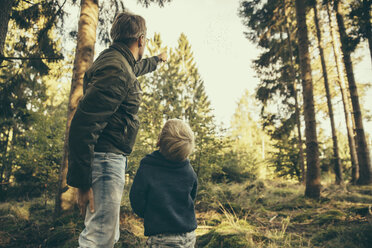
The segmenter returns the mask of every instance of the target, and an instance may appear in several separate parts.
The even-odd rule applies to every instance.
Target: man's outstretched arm
[[[138,77],[145,74],[153,71],[156,69],[159,62],[165,62],[167,59],[167,54],[164,52],[160,54],[159,55],[144,59],[143,59],[137,63],[136,64],[134,68],[134,74]]]

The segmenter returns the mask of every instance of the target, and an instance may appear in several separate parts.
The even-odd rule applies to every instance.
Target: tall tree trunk
[[[313,1],[314,19],[314,23],[315,23],[317,39],[318,43],[318,47],[320,55],[322,71],[324,83],[326,94],[328,110],[330,119],[332,136],[333,146],[333,162],[336,180],[336,184],[340,185],[339,184],[343,183],[342,171],[342,167],[341,162],[339,157],[338,146],[337,135],[335,125],[331,95],[330,90],[328,78],[328,74],[325,60],[323,47],[322,42],[322,36],[320,28],[318,14],[317,5],[317,1],[315,0]]]
[[[332,19],[328,3],[326,5],[330,32],[331,32],[331,42],[333,50],[334,56],[338,77],[338,83],[341,93],[344,110],[344,113],[347,131],[348,140],[350,156],[352,165],[352,178],[351,182],[354,184],[356,183],[359,177],[359,168],[357,156],[353,126],[351,115],[349,100],[348,92],[347,92],[345,84],[344,75],[342,68],[341,56],[339,54],[339,49],[338,41],[335,35],[334,28],[332,24]]]
[[[371,17],[370,13],[371,9],[371,1],[369,0],[363,0],[363,11],[364,11],[363,15],[365,23],[365,35],[367,36],[367,40],[369,45],[370,54],[371,58],[371,63],[372,61],[372,36]]]
[[[343,17],[341,14],[341,6],[338,0],[334,0],[334,9],[336,13],[336,18],[339,30],[341,43],[341,48],[343,55],[343,59],[345,67],[347,77],[349,85],[349,89],[353,108],[353,115],[356,127],[357,149],[358,160],[359,164],[360,176],[357,183],[363,185],[372,184],[372,174],[370,158],[369,150],[364,131],[361,109],[360,110],[359,98],[357,88],[354,77],[353,68],[350,52],[348,48],[348,38],[345,27]]]
[[[3,53],[6,37],[6,36],[8,29],[8,25],[10,17],[10,13],[12,8],[12,6],[15,0],[1,0],[0,2],[0,66],[2,63],[3,59],[1,59],[1,57],[4,57],[4,51]]]
[[[7,161],[7,153],[9,149],[8,147],[9,143],[9,137],[11,133],[11,128],[9,128],[4,134],[5,137],[3,137],[4,139],[4,144],[2,154],[1,153],[2,159],[2,165],[0,168],[0,197],[2,196],[3,188],[3,184],[1,183],[5,182],[5,177]]]
[[[286,0],[285,3],[284,9],[285,23],[285,27],[287,35],[288,48],[290,53],[290,68],[291,78],[293,83],[293,87],[295,102],[295,109],[296,123],[298,138],[298,147],[300,152],[299,155],[299,161],[301,173],[300,182],[305,183],[306,181],[306,173],[305,169],[304,156],[303,145],[301,128],[300,111],[298,100],[297,83],[297,79],[294,66],[292,45],[291,32],[290,33],[291,28],[288,21],[287,10],[286,12],[288,5],[288,0]]]
[[[70,209],[74,206],[76,191],[75,189],[67,186],[66,178],[68,167],[68,137],[71,121],[76,110],[79,101],[83,94],[83,77],[85,72],[92,63],[94,56],[94,48],[96,40],[96,32],[98,21],[99,8],[98,5],[98,0],[81,0],[81,10],[78,28],[77,43],[70,94],[68,108],[66,129],[65,133],[64,152],[59,174],[59,183],[58,192],[56,197],[55,214],[57,217],[62,211]]]
[[[306,21],[306,6],[304,0],[295,0],[298,31],[297,30],[298,36],[299,52],[301,76],[303,88],[304,109],[305,125],[306,149],[307,171],[305,196],[308,197],[318,199],[320,196],[320,190],[321,186],[320,179],[320,174],[319,157],[317,136],[316,129],[316,122],[314,104],[313,88],[309,52],[309,45]]]

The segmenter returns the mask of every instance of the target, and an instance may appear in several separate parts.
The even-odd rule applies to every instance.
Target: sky
[[[252,94],[257,86],[259,81],[251,67],[252,60],[256,59],[260,52],[258,48],[247,40],[244,35],[245,28],[238,14],[240,0],[173,0],[162,8],[152,3],[148,9],[139,4],[137,0],[124,0],[125,7],[130,11],[143,16],[146,20],[148,32],[147,37],[152,38],[154,33],[160,33],[164,46],[175,47],[180,34],[183,33],[187,36],[192,48],[197,67],[205,84],[206,92],[210,100],[218,124],[223,123],[223,127],[228,127],[238,101],[246,89]],[[362,62],[354,65],[355,75],[358,82],[372,82],[372,68],[367,47],[365,46],[359,53],[365,57]],[[342,109],[342,105],[335,106],[336,125],[346,131]],[[372,89],[370,89],[363,106],[372,112]],[[372,135],[372,122],[364,121],[365,130]],[[329,129],[329,120],[323,121],[322,128]],[[106,47],[96,46],[96,56]]]

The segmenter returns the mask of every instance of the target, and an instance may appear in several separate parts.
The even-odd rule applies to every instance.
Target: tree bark
[[[8,29],[8,25],[10,17],[10,13],[12,8],[12,6],[15,0],[1,0],[0,2],[0,66],[2,63],[3,59],[1,59],[1,57],[4,57],[4,47],[7,33]]]
[[[367,37],[367,39],[369,47],[371,59],[371,63],[372,61],[372,35],[371,18],[371,13],[370,15],[371,7],[371,1],[369,0],[363,0],[362,5],[363,3],[363,9],[364,13],[363,13],[365,24],[365,34]]]
[[[326,5],[330,32],[331,32],[331,42],[333,50],[336,67],[338,76],[338,80],[337,82],[339,86],[342,98],[343,105],[344,109],[344,113],[347,131],[348,140],[350,157],[352,165],[352,178],[351,183],[354,184],[356,183],[359,177],[359,166],[357,156],[353,126],[351,118],[351,114],[348,93],[346,89],[343,70],[342,71],[342,66],[341,57],[339,51],[339,46],[338,41],[335,35],[334,28],[332,24],[332,20],[330,11],[328,3]]]
[[[299,161],[301,173],[300,182],[305,183],[306,181],[306,175],[304,157],[303,145],[301,128],[300,111],[298,100],[297,83],[297,79],[294,66],[293,55],[292,42],[290,29],[291,29],[288,21],[287,12],[287,1],[285,1],[284,11],[285,23],[285,27],[287,35],[288,48],[290,53],[290,68],[291,78],[293,83],[293,87],[295,102],[295,109],[296,123],[298,139],[298,147],[300,152],[299,155]]]
[[[353,115],[355,123],[356,129],[357,148],[357,152],[359,167],[359,173],[360,175],[357,183],[363,185],[372,184],[372,174],[370,158],[369,150],[364,131],[361,109],[360,110],[359,97],[357,87],[354,76],[352,62],[349,49],[347,44],[348,38],[345,27],[343,17],[341,14],[341,6],[338,0],[334,0],[334,9],[336,13],[336,18],[339,30],[340,37],[341,43],[341,48],[343,55],[343,59],[345,67],[347,77],[349,85],[349,90],[352,104],[353,108]]]
[[[295,0],[297,24],[298,28],[297,32],[298,36],[299,52],[301,76],[303,88],[304,109],[305,125],[306,149],[307,171],[305,196],[310,198],[319,199],[320,197],[320,190],[321,186],[320,179],[320,174],[319,157],[317,136],[316,129],[316,121],[314,105],[313,87],[310,62],[309,49],[309,45],[306,21],[306,6],[304,0]]]
[[[332,136],[333,146],[333,156],[332,160],[333,162],[336,180],[336,184],[343,184],[342,169],[342,165],[339,157],[338,146],[337,135],[335,125],[331,95],[330,90],[328,76],[327,68],[325,60],[323,47],[322,42],[322,36],[320,28],[318,14],[317,5],[317,1],[315,0],[313,1],[314,21],[315,25],[318,44],[318,48],[320,55],[321,64],[324,84],[326,93],[327,103],[330,120]]]
[[[79,101],[83,94],[83,78],[85,72],[93,62],[94,54],[94,48],[96,40],[96,32],[98,21],[99,9],[98,4],[98,0],[81,0],[81,10],[78,28],[77,43],[70,94],[68,108],[66,129],[65,133],[64,152],[59,174],[59,183],[58,192],[56,197],[55,214],[58,217],[62,211],[71,209],[75,204],[76,189],[67,186],[66,178],[68,167],[68,137],[71,121],[76,110]]]
[[[2,166],[0,168],[0,183],[3,183],[5,180],[4,181],[5,175],[4,176],[5,171],[5,167],[7,163],[7,153],[9,149],[8,147],[10,132],[11,134],[11,128],[9,128],[5,133],[3,139],[4,137],[4,142],[3,151],[1,155],[2,155]],[[2,190],[2,188],[0,185],[0,190]]]

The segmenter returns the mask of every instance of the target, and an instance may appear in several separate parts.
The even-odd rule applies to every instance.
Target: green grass
[[[368,247],[371,243],[371,225],[368,221],[369,216],[368,209],[370,203],[372,186],[359,186],[346,187],[330,185],[325,185],[322,191],[322,198],[318,201],[304,198],[304,186],[294,183],[275,181],[258,181],[244,184],[214,185],[214,192],[221,192],[217,199],[223,209],[219,211],[222,217],[221,222],[213,227],[210,231],[198,238],[199,247],[334,247]],[[216,206],[216,197],[204,200],[209,201],[210,205]],[[221,232],[221,225],[231,231],[227,233]],[[239,225],[238,230],[235,226],[241,220],[248,225]],[[234,221],[226,221],[230,219],[232,214]],[[212,190],[204,189],[211,192]],[[245,246],[241,244],[245,242]]]
[[[203,185],[199,192],[196,208],[199,225],[197,231],[197,247],[218,248],[263,247],[267,248],[288,247],[369,247],[372,242],[372,217],[368,210],[372,204],[372,186],[345,186],[325,185],[322,189],[322,198],[318,201],[304,198],[304,186],[291,182],[276,180],[260,180],[252,182],[221,184],[209,184]],[[83,220],[76,211],[53,220],[53,201],[49,201],[45,204],[44,199],[40,199],[22,202],[15,201],[0,203],[0,247],[8,248],[13,247],[51,247],[64,248],[77,247],[77,239],[83,228]],[[115,248],[131,247],[136,248],[144,247],[146,239],[143,234],[143,221],[132,213],[128,199],[128,193],[126,189],[123,199],[121,210],[121,237]]]

